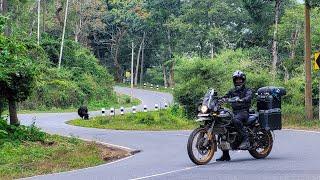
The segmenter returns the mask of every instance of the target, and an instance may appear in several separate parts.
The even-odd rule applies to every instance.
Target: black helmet
[[[245,84],[246,78],[245,72],[244,74],[242,71],[237,70],[237,71],[234,72],[232,77],[233,79],[234,86],[238,89],[242,88]],[[242,79],[242,82],[236,82],[237,79]]]

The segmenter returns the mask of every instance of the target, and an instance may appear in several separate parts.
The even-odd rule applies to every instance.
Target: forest
[[[10,112],[16,109],[16,101],[19,109],[42,109],[75,107],[85,104],[101,105],[116,101],[116,97],[112,90],[113,84],[126,82],[131,71],[131,64],[133,59],[133,77],[135,86],[146,82],[174,88],[175,100],[183,106],[189,116],[194,115],[195,104],[208,88],[215,87],[222,96],[232,85],[231,74],[238,69],[244,71],[248,77],[248,86],[256,90],[260,87],[269,85],[284,86],[289,93],[284,100],[284,112],[299,114],[304,119],[306,75],[304,67],[312,65],[305,62],[305,7],[310,11],[311,33],[311,53],[320,49],[320,22],[319,9],[320,1],[314,0],[304,2],[292,0],[129,0],[1,0],[0,9],[1,13],[0,24],[1,28],[0,43],[1,54],[0,69],[0,112],[9,107],[10,119],[17,119]],[[314,115],[317,115],[319,96],[317,72],[312,71],[312,99]]]

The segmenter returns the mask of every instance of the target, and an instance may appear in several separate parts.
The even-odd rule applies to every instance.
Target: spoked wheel
[[[261,159],[267,157],[270,153],[272,149],[273,145],[273,140],[271,132],[263,129],[262,129],[257,132],[257,135],[259,139],[258,146],[257,148],[253,150],[249,150],[249,152],[253,157],[257,159]]]
[[[193,131],[189,137],[188,142],[187,149],[189,157],[193,163],[194,163],[198,165],[204,165],[210,162],[210,161],[213,157],[216,149],[216,144],[214,140],[216,138],[212,135],[209,135],[206,128],[198,128]]]

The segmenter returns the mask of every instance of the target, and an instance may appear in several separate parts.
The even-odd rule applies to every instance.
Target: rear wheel
[[[193,131],[189,137],[187,147],[188,155],[192,162],[198,165],[204,165],[210,162],[210,161],[213,157],[216,149],[216,145],[215,138],[213,135],[209,134],[206,128],[198,128]]]
[[[253,150],[249,150],[249,152],[253,157],[257,159],[261,159],[267,157],[270,153],[272,149],[273,145],[273,140],[271,132],[263,129],[262,129],[257,132],[258,142],[258,146],[257,148]]]

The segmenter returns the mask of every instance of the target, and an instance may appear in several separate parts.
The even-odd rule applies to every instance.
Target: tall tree
[[[277,73],[278,54],[277,36],[278,32],[278,26],[280,14],[280,10],[281,0],[275,0],[275,9],[274,26],[273,38],[272,49],[272,70],[273,78],[274,80]]]
[[[145,39],[145,35],[146,35],[144,31],[143,35],[139,48],[137,56],[136,70],[134,83],[136,85],[138,84],[139,70],[140,60],[141,54],[144,44]],[[140,70],[142,73],[142,68]]]
[[[311,41],[310,34],[311,36],[310,23],[310,11],[311,7],[308,1],[306,1],[305,4],[305,70],[306,76],[305,95],[305,104],[306,118],[309,119],[313,119],[313,115],[312,98],[312,88],[311,69]]]
[[[65,36],[66,26],[68,14],[68,4],[69,0],[67,0],[66,3],[66,7],[64,19],[63,31],[62,34],[61,45],[59,58],[58,67],[60,70],[62,58],[63,52],[64,40]]]
[[[25,100],[29,96],[32,91],[33,86],[35,81],[36,70],[34,64],[32,60],[28,54],[27,48],[25,44],[13,38],[0,35],[0,47],[2,51],[7,53],[1,53],[0,56],[1,59],[0,64],[0,96],[5,98],[8,103],[9,107],[10,120],[10,124],[14,124],[18,125],[19,123],[17,115],[17,102]]]

